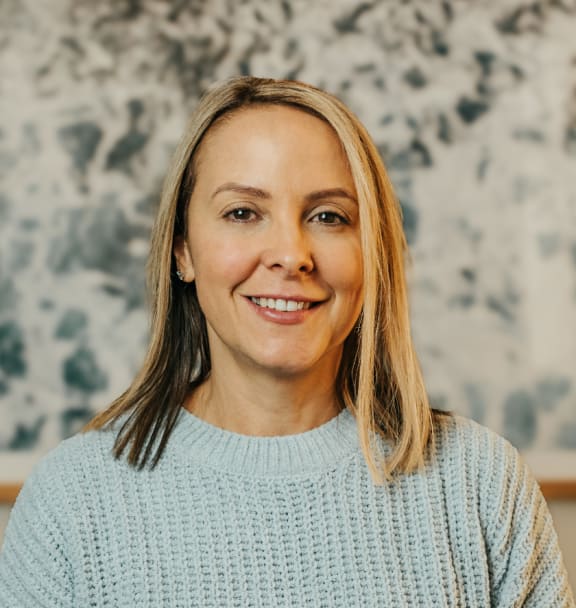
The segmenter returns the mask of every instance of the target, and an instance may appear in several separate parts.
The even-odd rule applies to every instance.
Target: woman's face
[[[197,157],[197,178],[189,206],[187,237],[177,239],[174,251],[185,281],[195,281],[199,302],[206,318],[212,366],[225,372],[231,366],[263,370],[282,377],[311,373],[320,374],[333,383],[339,365],[343,343],[355,324],[362,306],[362,263],[358,208],[353,180],[338,138],[329,126],[320,119],[292,107],[267,105],[240,110],[219,123],[205,137]]]

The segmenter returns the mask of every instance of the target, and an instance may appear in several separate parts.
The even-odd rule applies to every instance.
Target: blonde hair
[[[127,413],[116,439],[114,454],[118,458],[130,444],[128,463],[142,469],[151,459],[153,467],[159,461],[186,395],[206,378],[210,370],[210,359],[204,318],[198,303],[194,284],[183,284],[176,278],[173,248],[175,236],[185,233],[187,205],[194,186],[196,153],[205,134],[220,118],[243,108],[266,104],[288,105],[313,114],[330,125],[340,140],[348,160],[359,203],[361,242],[364,260],[364,292],[363,309],[355,329],[346,340],[336,388],[345,406],[354,414],[358,422],[361,445],[374,482],[381,483],[396,471],[408,472],[422,465],[431,436],[433,417],[411,336],[404,266],[407,247],[402,225],[401,210],[377,149],[362,124],[346,106],[332,95],[304,83],[242,76],[229,80],[209,90],[202,98],[193,114],[174,157],[166,179],[153,233],[148,268],[148,282],[151,301],[151,339],[143,365],[127,391],[88,424],[84,430],[100,429]],[[395,449],[385,458],[376,436],[391,440]]]

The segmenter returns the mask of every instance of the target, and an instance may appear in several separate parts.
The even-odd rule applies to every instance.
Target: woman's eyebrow
[[[307,195],[306,198],[308,201],[312,202],[320,200],[327,198],[345,198],[356,204],[358,204],[356,197],[349,192],[343,188],[332,188],[330,189],[326,189],[313,192]]]
[[[213,199],[219,194],[223,192],[233,192],[246,195],[260,199],[269,199],[273,196],[268,192],[259,188],[254,187],[233,182],[228,182],[218,187],[212,194],[211,199]],[[312,192],[306,195],[305,199],[310,202],[314,202],[320,200],[330,198],[345,198],[358,205],[356,197],[344,188],[331,188]]]
[[[255,198],[264,199],[271,199],[271,194],[261,189],[251,186],[230,182],[231,183],[226,183],[218,187],[212,194],[211,199],[214,199],[219,193],[228,191],[230,192],[234,192],[251,196]]]

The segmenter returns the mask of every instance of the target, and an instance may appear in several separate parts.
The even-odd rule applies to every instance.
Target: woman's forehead
[[[337,164],[344,177],[349,174],[349,164],[342,144],[334,129],[325,121],[301,109],[292,106],[276,104],[259,105],[238,109],[220,118],[206,133],[195,154],[194,165],[196,177],[204,170],[213,172],[225,166],[229,168],[233,166],[240,168],[251,163],[264,162],[269,166],[274,158],[286,157],[292,161],[294,171],[300,169],[302,161],[317,164],[319,159],[323,159],[325,166]],[[322,172],[326,167],[321,164],[316,168]]]

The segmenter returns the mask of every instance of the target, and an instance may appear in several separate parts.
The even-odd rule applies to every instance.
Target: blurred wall
[[[369,129],[387,165],[402,205],[414,263],[410,276],[415,337],[434,404],[472,417],[502,433],[522,450],[576,452],[576,113],[576,4],[575,0],[391,1],[288,1],[48,0],[2,0],[0,10],[0,483],[7,471],[3,454],[21,454],[25,469],[124,389],[140,363],[146,339],[143,272],[153,211],[170,154],[198,97],[213,81],[244,73],[301,79],[330,90],[353,108]],[[561,524],[565,547],[576,546],[576,531]]]

